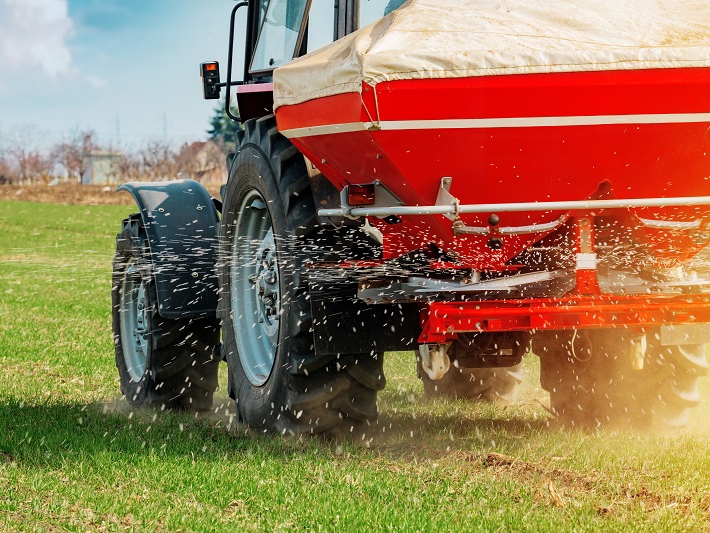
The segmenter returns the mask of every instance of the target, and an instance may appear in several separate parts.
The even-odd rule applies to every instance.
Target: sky
[[[159,140],[174,144],[205,139],[216,101],[203,101],[198,63],[214,60],[220,61],[225,78],[229,19],[234,2],[229,0],[0,0],[0,142],[19,131],[31,131],[39,148],[46,148],[79,130],[94,130],[100,145],[126,150],[139,149],[145,142]],[[241,61],[235,61],[236,72],[241,72]],[[235,51],[236,59],[244,53]],[[237,29],[245,25],[239,20]]]

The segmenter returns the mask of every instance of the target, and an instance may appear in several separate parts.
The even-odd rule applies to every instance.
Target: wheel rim
[[[272,221],[263,196],[253,188],[246,195],[239,209],[236,222],[230,269],[231,308],[234,312],[233,323],[241,365],[249,381],[256,386],[263,386],[270,376],[274,366],[279,333],[281,308],[279,266]]]
[[[121,323],[121,341],[124,360],[129,374],[132,381],[139,382],[145,373],[147,363],[149,326],[145,287],[142,282],[141,277],[134,260],[131,260],[125,269],[122,282],[122,292],[120,307]]]

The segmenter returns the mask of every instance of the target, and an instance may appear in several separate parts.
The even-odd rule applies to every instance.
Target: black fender
[[[414,350],[418,349],[418,340],[422,331],[419,318],[419,307],[417,303],[390,304],[369,304],[357,298],[358,282],[348,282],[340,278],[337,283],[333,283],[333,273],[324,272],[318,273],[311,271],[308,278],[314,336],[314,349],[317,355],[331,355],[347,353],[361,353]]]
[[[218,255],[219,216],[214,200],[201,184],[193,180],[178,180],[165,182],[127,183],[118,187],[116,191],[127,191],[132,195],[138,205],[149,242],[153,274],[156,284],[159,313],[164,318],[180,318],[216,316],[218,285],[216,270]]]

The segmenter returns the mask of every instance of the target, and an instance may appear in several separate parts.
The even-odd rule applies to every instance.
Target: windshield
[[[304,18],[308,0],[271,0],[268,5],[260,31],[250,70],[255,72],[273,69],[289,61],[294,57],[296,48],[299,44],[299,37]]]
[[[359,0],[359,10],[358,8],[359,22],[356,27],[361,28],[370,24],[388,14],[392,11],[400,7],[404,4],[406,0]]]

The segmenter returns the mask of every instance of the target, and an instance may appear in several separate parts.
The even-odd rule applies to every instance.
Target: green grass
[[[423,399],[411,354],[389,354],[386,358],[387,389],[381,393],[380,420],[368,442],[324,442],[318,439],[283,439],[255,435],[235,423],[232,403],[224,395],[224,367],[221,371],[222,387],[213,412],[204,416],[131,410],[120,397],[110,330],[110,267],[115,235],[128,207],[77,207],[0,201],[0,531],[342,531],[707,531],[710,525],[709,401],[696,410],[694,426],[679,434],[665,435],[621,431],[579,432],[556,428],[542,406],[548,399],[538,387],[536,358],[526,358],[527,383],[518,404],[508,407]],[[707,398],[710,385],[704,378],[701,390]]]

